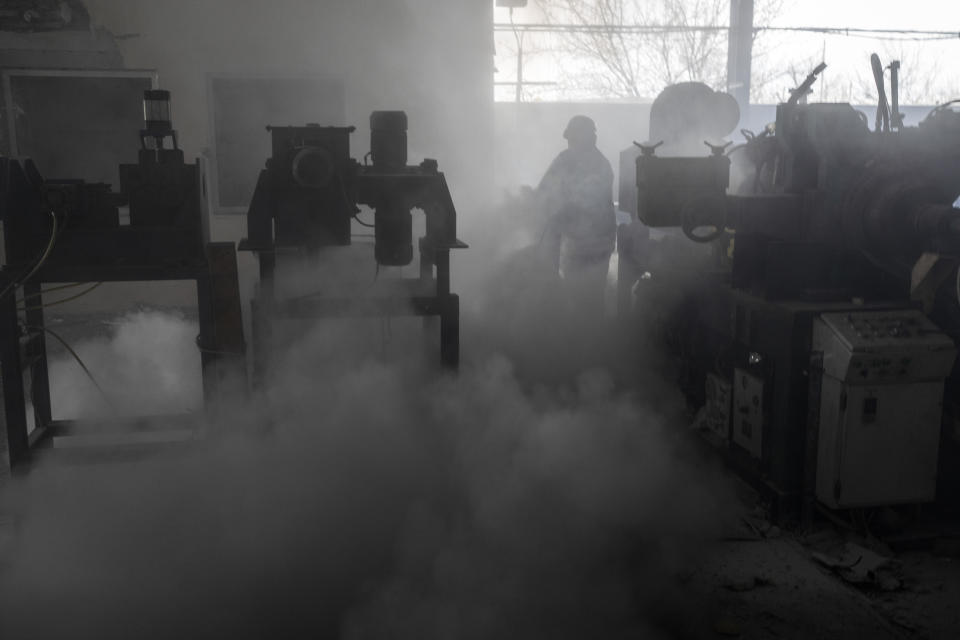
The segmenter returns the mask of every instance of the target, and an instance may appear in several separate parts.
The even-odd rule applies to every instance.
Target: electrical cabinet
[[[813,350],[823,354],[816,467],[816,499],[834,509],[928,502],[935,499],[944,381],[952,367],[957,352],[951,339],[939,330],[924,314],[916,310],[823,313],[813,324]]]

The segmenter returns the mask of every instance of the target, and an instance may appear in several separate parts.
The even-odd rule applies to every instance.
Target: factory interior
[[[960,12],[933,0],[916,1],[915,20],[886,0],[840,3],[818,14],[791,0],[0,0],[0,639],[336,638],[346,640],[628,639],[960,639],[960,99]],[[703,63],[667,77],[686,33]],[[624,42],[659,42],[661,66]],[[788,43],[801,35],[817,38],[810,52]],[[889,42],[913,45],[920,54],[893,52]],[[838,81],[848,67],[864,81]]]

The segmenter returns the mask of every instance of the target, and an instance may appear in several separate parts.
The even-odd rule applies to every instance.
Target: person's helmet
[[[562,136],[568,140],[581,140],[593,137],[596,133],[596,125],[592,119],[583,115],[577,115],[571,118]]]

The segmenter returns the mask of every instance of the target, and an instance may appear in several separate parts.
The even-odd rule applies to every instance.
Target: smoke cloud
[[[103,395],[71,356],[66,355],[51,362],[49,370],[54,419],[86,419],[183,413],[198,410],[202,405],[202,392],[200,355],[194,342],[199,331],[197,323],[178,314],[148,310],[140,310],[106,322],[110,335],[83,341],[71,346],[91,371]],[[63,351],[56,340],[48,338],[48,347],[51,352]]]
[[[493,211],[464,196],[488,191],[482,159],[490,155],[487,35],[450,28],[463,20],[458,3],[295,2],[302,13],[285,13],[259,2],[215,6],[94,3],[90,14],[116,33],[144,33],[122,42],[126,65],[159,69],[177,105],[177,125],[192,157],[207,137],[203,71],[249,73],[332,73],[345,80],[348,122],[362,124],[374,108],[405,108],[411,116],[411,157],[437,156],[455,192],[461,235],[472,247],[452,256],[454,290],[461,294],[463,362],[457,375],[438,371],[438,336],[424,336],[419,320],[290,322],[274,327],[277,340],[269,379],[250,395],[226,400],[206,426],[207,438],[95,464],[49,451],[28,475],[11,481],[0,498],[0,517],[14,521],[14,539],[0,557],[0,638],[406,638],[451,640],[481,638],[670,637],[682,623],[678,576],[713,540],[732,499],[719,471],[685,448],[682,402],[662,378],[659,354],[642,350],[605,324],[581,316],[539,250],[543,222],[523,217],[510,203]],[[97,422],[110,415],[192,413],[202,419],[196,323],[169,313],[143,312],[119,318],[108,337],[73,344],[110,399],[111,410],[71,358],[58,359],[50,368],[56,415]],[[310,269],[280,274],[284,295],[373,291],[395,274],[375,271],[372,250],[358,242],[349,252],[332,251]],[[250,45],[237,49],[237,33]]]
[[[433,365],[436,354],[418,347],[419,324],[398,325],[387,334],[378,323],[324,321],[290,331],[267,385],[249,398],[237,398],[210,431],[216,435],[192,446],[91,466],[51,453],[30,475],[9,485],[0,507],[16,521],[16,536],[0,570],[0,634],[4,637],[200,637],[485,638],[655,637],[677,625],[678,576],[717,531],[730,498],[718,470],[706,468],[677,438],[677,405],[656,385],[626,387],[616,370],[598,362],[619,347],[560,311],[563,292],[544,289],[543,273],[518,266],[536,258],[529,247],[490,262],[486,277],[474,280],[464,315],[465,360],[458,375],[440,374]],[[121,318],[110,337],[76,345],[79,353],[118,407],[145,413],[196,409],[200,386],[195,323],[167,313],[143,312]],[[104,408],[75,364],[65,359],[52,365],[54,392],[63,411],[99,416]],[[572,346],[581,342],[597,349],[592,360]],[[503,269],[512,272],[511,286],[503,287]]]

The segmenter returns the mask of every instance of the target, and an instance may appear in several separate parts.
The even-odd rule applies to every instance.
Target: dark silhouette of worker
[[[570,120],[563,134],[569,146],[554,159],[536,190],[541,203],[545,207],[549,220],[541,243],[551,254],[555,264],[576,305],[589,315],[602,317],[604,309],[604,298],[609,262],[615,244],[616,220],[612,196],[613,190],[613,173],[610,163],[596,147],[596,129],[593,119],[578,114]]]

